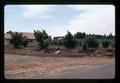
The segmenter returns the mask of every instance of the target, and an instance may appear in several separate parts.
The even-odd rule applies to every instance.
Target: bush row
[[[96,48],[100,46],[104,47],[105,48],[109,47],[110,46],[114,47],[115,45],[114,37],[113,39],[96,39],[96,37],[94,36],[90,36],[92,35],[83,37],[80,39],[79,40],[75,34],[75,36],[70,33],[72,32],[67,31],[67,34],[64,36],[60,38],[56,38],[52,39],[50,35],[49,36],[45,30],[39,31],[40,30],[35,31],[34,29],[34,35],[39,44],[38,45],[39,48],[42,49],[46,49],[49,45],[64,46],[66,48],[70,49],[74,48],[78,46],[82,48],[83,49],[92,48]],[[14,32],[10,31],[11,36],[12,38],[11,43],[13,44],[14,48],[19,48],[22,44],[25,48],[27,46],[28,42],[29,42],[27,37],[23,36],[23,34],[22,33]]]

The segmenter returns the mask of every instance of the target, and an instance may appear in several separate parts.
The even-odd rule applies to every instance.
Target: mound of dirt
[[[110,48],[112,49],[108,48],[104,49],[106,48],[101,48],[103,49],[98,49],[94,52],[89,55],[92,56],[104,56],[113,57],[115,54],[115,49]]]
[[[97,49],[93,48],[89,48],[85,50],[78,52],[78,49],[69,49],[71,50],[64,48],[65,49],[57,48],[58,49],[50,48],[42,50],[41,50],[37,48],[25,48],[23,49],[5,49],[5,53],[14,54],[30,55],[36,55],[34,54],[41,55],[41,53],[45,55],[54,55],[55,54],[55,56],[58,55],[64,56],[65,55],[78,55],[76,56],[80,55],[78,56],[83,55],[80,53],[85,53],[85,56],[88,56],[86,55],[91,56],[106,56],[111,57],[115,55],[115,49],[111,48],[95,48]],[[56,54],[55,53],[58,52],[58,51],[60,52]]]

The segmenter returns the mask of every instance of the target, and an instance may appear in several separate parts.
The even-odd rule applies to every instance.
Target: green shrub
[[[26,47],[27,47],[27,45],[29,41],[27,37],[25,36],[24,35],[25,38],[23,40],[23,46]]]
[[[57,41],[59,46],[62,45],[63,45],[63,40],[62,39],[58,39],[58,41]]]
[[[81,46],[82,44],[82,40],[79,39],[78,41],[78,45]]]
[[[53,39],[52,41],[51,39],[51,45],[57,45],[57,39]]]
[[[110,45],[110,41],[108,40],[103,40],[102,43],[102,47],[106,48]]]
[[[90,48],[92,47],[95,48],[99,46],[99,43],[95,37],[91,36],[87,37],[86,37],[84,42],[87,47]]]
[[[82,45],[82,49],[85,50],[87,49],[87,43],[83,42]]]
[[[115,41],[113,40],[112,39],[110,43],[111,47],[115,48],[113,47],[115,47]]]
[[[9,33],[11,34],[11,38],[12,38],[10,42],[12,43],[14,48],[21,48],[23,46],[27,46],[28,42],[28,39],[25,35],[24,37],[22,33],[14,32],[10,31]]]
[[[70,49],[74,48],[77,44],[77,43],[73,35],[68,31],[64,38],[63,39],[63,44],[66,48]]]
[[[36,39],[39,43],[38,45],[40,46],[37,46],[41,49],[44,49],[48,47],[50,43],[51,39],[51,37],[47,34],[45,30],[42,30],[42,32],[38,30],[36,32],[34,29],[34,35]]]

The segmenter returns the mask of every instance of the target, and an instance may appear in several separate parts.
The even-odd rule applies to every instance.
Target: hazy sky
[[[56,36],[62,36],[66,34],[67,32],[67,30],[71,32],[73,34],[77,32],[84,32],[94,34],[108,34],[112,32],[114,35],[115,33],[115,7],[112,5],[6,5],[5,8],[5,32],[10,30],[14,31],[23,32],[33,32],[33,30],[40,30],[45,29],[48,33],[49,35]]]

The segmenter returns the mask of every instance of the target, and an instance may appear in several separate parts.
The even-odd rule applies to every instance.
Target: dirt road
[[[5,54],[5,78],[8,79],[39,79],[46,78],[47,75],[49,78],[49,75],[55,75],[58,71],[58,73],[65,70],[65,71],[69,69],[74,69],[79,66],[91,65],[98,64],[101,62],[106,61],[113,61],[112,63],[114,64],[114,57],[110,58],[106,57],[78,57],[80,58],[76,57],[47,57],[31,56],[17,55],[9,54]],[[104,70],[104,67],[103,68]],[[113,71],[114,73],[114,70]]]
[[[44,79],[114,79],[115,75],[115,65],[112,59],[111,61],[101,62],[93,65],[89,65],[79,66],[73,69],[68,69],[60,72],[56,72],[58,73],[51,75],[52,74],[48,75],[47,75],[41,78]],[[35,77],[32,78],[38,78],[39,80],[39,76],[37,76]]]

